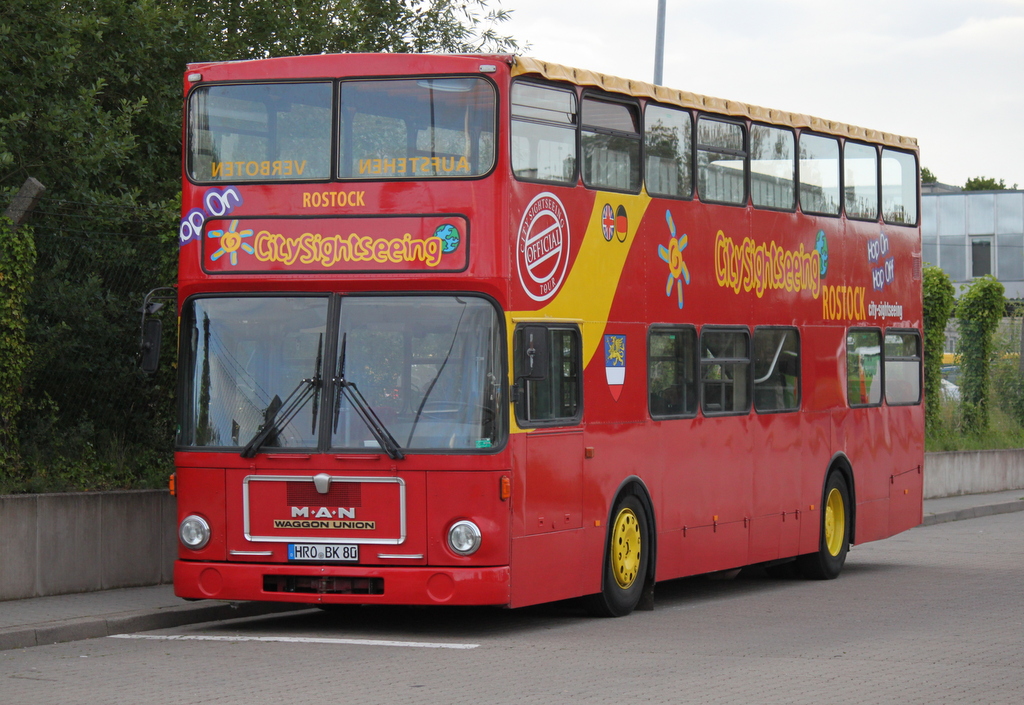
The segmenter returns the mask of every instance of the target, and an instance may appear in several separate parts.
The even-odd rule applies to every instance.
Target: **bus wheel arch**
[[[849,542],[852,547],[856,542],[856,489],[852,465],[845,453],[837,453],[830,462],[829,469],[824,478],[826,484],[832,472],[840,472],[844,478],[849,494],[849,505],[848,510],[850,514],[849,531]],[[823,483],[822,500],[826,499]],[[821,505],[823,512],[825,507],[824,501]]]
[[[847,458],[841,454],[833,459],[825,476],[821,497],[817,551],[797,557],[797,567],[803,576],[810,579],[834,579],[839,575],[844,565],[850,547],[854,542],[855,512],[855,490],[852,469]]]
[[[620,486],[610,507],[603,544],[602,561],[601,592],[586,598],[588,611],[596,616],[611,617],[625,616],[635,609],[653,609],[653,592],[655,580],[656,550],[655,516],[649,492],[641,480],[635,476],[627,479]]]

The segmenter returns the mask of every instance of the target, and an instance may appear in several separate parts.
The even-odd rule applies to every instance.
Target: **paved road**
[[[307,611],[141,633],[129,638],[105,638],[0,652],[0,703],[517,703],[817,703],[837,700],[860,703],[1022,703],[1024,693],[1024,512],[921,527],[884,541],[854,548],[841,579],[828,582],[773,580],[753,570],[732,581],[689,579],[658,585],[655,610],[616,620],[589,619],[570,603],[513,611],[466,609],[358,608],[335,614]]]

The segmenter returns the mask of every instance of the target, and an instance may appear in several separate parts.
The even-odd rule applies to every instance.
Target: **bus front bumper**
[[[174,566],[174,591],[177,596],[188,599],[209,599],[239,601],[272,601],[318,604],[496,605],[508,605],[510,601],[510,574],[508,566],[473,568],[305,565],[289,564],[248,564],[221,562],[199,562],[176,560]]]

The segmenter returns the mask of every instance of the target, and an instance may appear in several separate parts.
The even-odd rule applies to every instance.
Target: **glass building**
[[[944,188],[940,185],[925,184],[922,195],[922,212],[923,261],[927,264],[938,265],[947,273],[959,293],[959,285],[988,274],[994,275],[1005,286],[1007,299],[1024,299],[1024,191],[1016,190],[968,192]]]

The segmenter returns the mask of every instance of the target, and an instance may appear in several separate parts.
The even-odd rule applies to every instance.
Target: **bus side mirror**
[[[141,349],[141,368],[147,374],[154,374],[159,368],[160,349],[162,340],[162,322],[156,318],[149,318],[144,321],[143,327]]]
[[[159,287],[148,292],[144,298],[143,305],[138,311],[142,314],[139,363],[143,372],[149,375],[156,373],[159,367],[160,350],[162,337],[162,324],[160,320],[152,316],[165,305],[159,301],[170,302],[176,300],[176,290],[171,287]]]
[[[520,332],[521,338],[516,363],[517,369],[515,378],[533,381],[540,381],[546,379],[548,372],[549,359],[550,355],[548,329],[543,326],[524,326]]]

